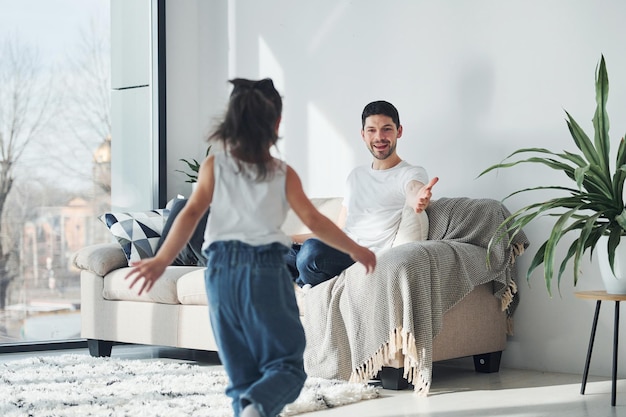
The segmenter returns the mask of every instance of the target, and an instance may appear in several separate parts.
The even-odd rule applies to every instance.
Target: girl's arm
[[[340,211],[337,221],[334,223],[339,227],[342,231],[345,225],[347,213],[346,207],[342,205]],[[318,237],[313,233],[308,233],[304,234],[300,234],[291,236],[293,242],[301,244],[308,239]]]
[[[348,254],[356,261],[362,263],[365,267],[368,274],[374,270],[376,263],[376,255],[368,249],[359,245],[351,239],[334,223],[328,218],[319,212],[304,193],[301,182],[296,172],[289,166],[287,166],[286,191],[287,199],[290,206],[305,225],[319,238],[329,245]]]

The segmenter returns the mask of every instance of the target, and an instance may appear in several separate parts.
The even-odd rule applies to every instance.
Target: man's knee
[[[317,239],[310,239],[304,242],[296,260],[296,264],[299,275],[296,280],[297,285],[303,286],[308,284],[314,286],[323,282],[335,276],[340,271],[333,260],[336,256],[336,250]]]
[[[314,256],[326,252],[331,248],[319,239],[312,238],[306,240],[302,243],[299,255],[303,252],[308,256]]]
[[[317,259],[324,256],[326,245],[318,239],[308,239],[302,244],[297,256],[296,261],[296,266],[300,269],[305,266],[315,265]]]

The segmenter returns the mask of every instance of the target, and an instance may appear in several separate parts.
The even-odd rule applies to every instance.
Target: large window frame
[[[151,189],[151,205],[155,208],[165,206],[167,197],[167,182],[165,181],[167,168],[167,152],[166,83],[166,15],[165,0],[145,0],[150,12],[151,32],[151,82],[150,89],[151,101],[150,106],[152,151],[151,156],[151,162],[153,169]],[[87,348],[87,339],[67,339],[63,340],[37,341],[8,343],[0,343],[0,354],[22,353],[44,351]],[[124,166],[132,169],[133,159],[131,154],[121,161]],[[115,27],[115,22],[111,21],[111,28]],[[114,2],[127,0],[110,0]],[[112,43],[111,48],[117,47]],[[115,18],[112,13],[111,19]]]

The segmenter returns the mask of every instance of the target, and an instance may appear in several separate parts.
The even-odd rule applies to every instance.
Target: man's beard
[[[370,152],[373,156],[375,158],[379,160],[384,160],[391,156],[395,150],[395,145],[393,146],[390,145],[385,151],[380,151],[376,150],[376,149],[372,143],[369,148]]]

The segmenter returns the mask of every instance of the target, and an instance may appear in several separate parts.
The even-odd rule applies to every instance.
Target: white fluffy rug
[[[33,416],[59,417],[72,416],[126,416],[141,417],[158,416],[162,417],[193,416],[221,417],[232,416],[230,400],[224,393],[227,382],[225,372],[214,368],[193,364],[152,360],[128,360],[113,358],[95,358],[85,355],[45,356],[0,363],[0,417]],[[283,410],[282,416],[288,416],[335,407],[378,397],[378,390],[371,386],[309,377],[299,398]]]

